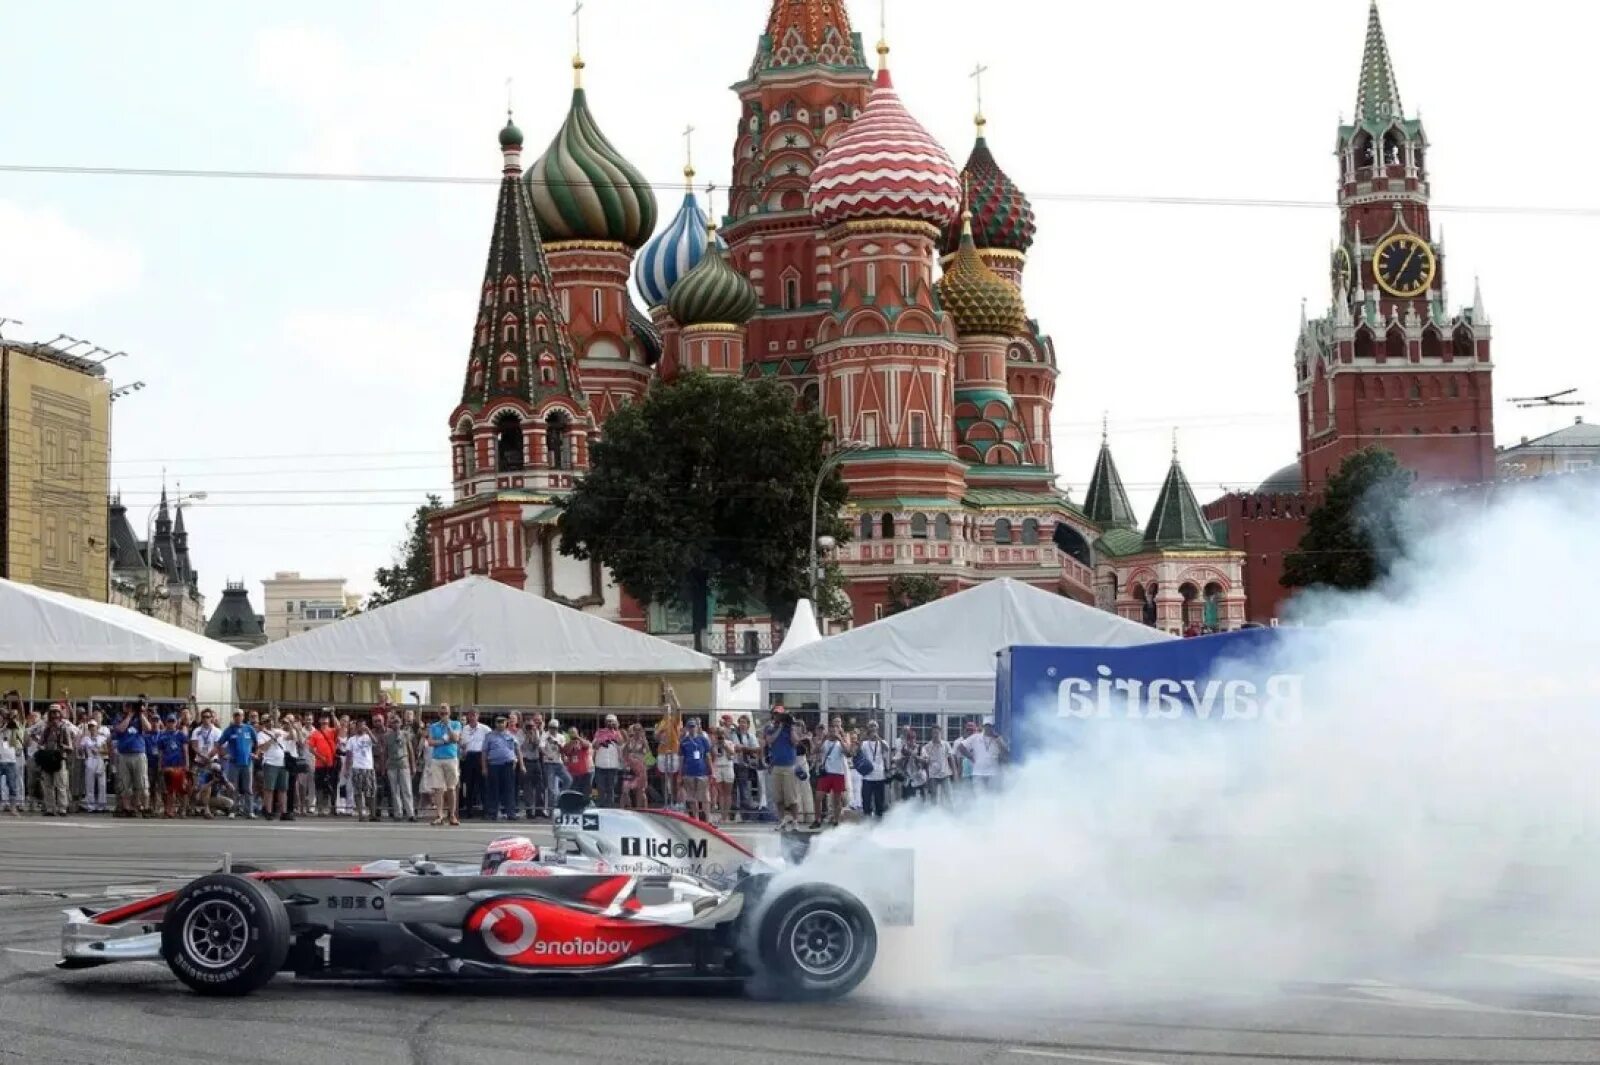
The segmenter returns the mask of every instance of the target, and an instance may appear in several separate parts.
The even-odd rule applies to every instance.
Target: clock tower
[[[1443,241],[1431,228],[1427,138],[1420,119],[1406,115],[1376,3],[1372,0],[1354,117],[1339,129],[1336,148],[1340,225],[1330,264],[1331,301],[1326,317],[1302,320],[1295,354],[1301,445],[1301,472],[1306,489],[1319,492],[1347,455],[1370,446],[1384,447],[1424,480],[1481,481],[1494,475],[1491,332],[1480,291],[1475,283],[1473,305],[1450,312]]]

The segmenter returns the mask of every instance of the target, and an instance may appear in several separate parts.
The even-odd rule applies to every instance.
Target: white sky
[[[1250,486],[1296,455],[1292,355],[1301,297],[1327,304],[1327,250],[1335,231],[1333,142],[1338,119],[1353,109],[1367,0],[1142,0],[1123,4],[1074,0],[888,0],[893,73],[906,104],[962,163],[972,142],[972,66],[983,61],[990,142],[1000,162],[1032,197],[1041,223],[1025,285],[1030,310],[1055,337],[1061,368],[1055,412],[1058,472],[1080,499],[1107,409],[1116,457],[1140,512],[1151,506],[1177,425],[1184,465],[1203,502],[1224,486]],[[225,578],[245,579],[260,610],[260,579],[280,569],[347,577],[364,591],[426,491],[449,495],[446,417],[458,396],[495,200],[493,186],[166,179],[0,173],[0,316],[24,320],[4,335],[45,340],[61,332],[132,354],[109,364],[116,382],[149,385],[117,405],[113,477],[141,524],[166,475],[211,497],[188,515],[193,547],[212,604]],[[270,6],[153,0],[135,5],[62,0],[8,10],[6,76],[0,80],[0,163],[496,177],[508,75],[532,158],[554,134],[568,105],[572,32],[567,0],[515,4],[282,0]],[[1452,305],[1469,302],[1477,273],[1494,323],[1499,442],[1568,424],[1573,411],[1514,411],[1504,397],[1577,386],[1600,400],[1600,369],[1576,318],[1597,289],[1593,124],[1600,8],[1557,0],[1383,0],[1382,11],[1406,106],[1427,122],[1436,205],[1595,208],[1583,216],[1442,211]],[[726,183],[738,101],[726,87],[744,76],[767,13],[768,0],[587,0],[584,40],[591,105],[606,134],[654,182],[665,215],[675,209],[684,124],[693,122],[699,180]],[[1115,205],[1071,200],[1085,192],[1319,201],[1323,208]],[[852,15],[872,46],[878,5],[855,0]]]

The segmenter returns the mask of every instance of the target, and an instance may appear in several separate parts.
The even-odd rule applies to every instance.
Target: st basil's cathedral
[[[1141,527],[1104,438],[1082,501],[1057,488],[1050,423],[1060,369],[1055,346],[1025,302],[1025,265],[1038,228],[1028,198],[997,163],[979,111],[972,150],[960,168],[903,103],[891,79],[888,44],[879,41],[874,71],[842,0],[774,0],[751,67],[734,89],[741,101],[727,216],[717,225],[698,203],[689,166],[679,210],[660,224],[653,188],[603,133],[583,91],[584,60],[574,57],[574,92],[564,121],[542,156],[523,166],[524,133],[509,120],[499,134],[503,176],[461,400],[450,414],[454,501],[429,523],[435,584],[478,573],[654,633],[684,632],[682,617],[633,599],[599,566],[561,556],[554,522],[610,412],[640,399],[654,382],[692,371],[778,381],[827,420],[834,440],[852,442],[841,463],[853,536],[831,551],[845,578],[853,625],[882,616],[890,578],[905,573],[936,575],[947,594],[988,579],[1008,576],[1174,632],[1237,628],[1247,621],[1245,527],[1233,514],[1252,503],[1199,505],[1175,452],[1152,512]],[[1353,170],[1341,192],[1370,228],[1349,234],[1350,261],[1402,230],[1427,243],[1420,126],[1406,134],[1403,188],[1373,193]],[[1330,423],[1328,381],[1345,373],[1336,359],[1313,370],[1310,345],[1350,330],[1339,316],[1303,327],[1299,353],[1307,471],[1291,490],[1302,497],[1323,460],[1354,448],[1342,413]],[[1421,295],[1402,307],[1362,265],[1347,271],[1343,316],[1366,315],[1357,333],[1388,356],[1390,334],[1457,347]],[[717,618],[708,650],[770,649],[773,618]],[[1368,99],[1374,33],[1388,69],[1374,2],[1361,90]],[[1391,150],[1386,125],[1353,158]],[[649,310],[639,310],[628,293],[630,276]],[[1377,219],[1395,203],[1395,226]]]

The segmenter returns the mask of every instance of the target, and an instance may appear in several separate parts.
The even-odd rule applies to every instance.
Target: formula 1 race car
[[[341,871],[265,871],[230,865],[179,888],[108,910],[67,909],[59,968],[77,969],[130,960],[161,960],[189,988],[206,995],[247,995],[283,971],[305,979],[373,979],[640,978],[738,980],[757,995],[809,999],[846,995],[868,975],[876,956],[879,924],[910,923],[910,855],[892,850],[873,855],[871,874],[848,888],[826,874],[826,862],[809,863],[808,839],[790,836],[783,855],[762,858],[710,825],[671,812],[594,809],[580,796],[567,795],[555,819],[555,848],[540,848],[524,836],[491,842],[478,865],[450,865],[419,857],[370,863]]]

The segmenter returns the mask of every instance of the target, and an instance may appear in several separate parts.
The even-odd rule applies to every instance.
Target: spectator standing
[[[820,742],[819,771],[816,788],[819,805],[818,816],[825,815],[830,825],[839,826],[843,810],[847,804],[847,788],[848,750],[840,721],[835,719]]]
[[[372,741],[372,749],[374,769],[374,787],[373,798],[370,804],[370,820],[376,822],[381,820],[387,789],[387,768],[385,759],[387,751],[386,737],[388,730],[388,718],[384,711],[388,705],[386,696],[376,711],[372,714],[369,726],[369,734]]]
[[[703,821],[710,823],[709,800],[709,786],[712,773],[713,753],[711,741],[701,732],[699,718],[689,718],[685,724],[685,733],[679,746],[682,760],[681,791],[686,813],[692,817],[697,816]]]
[[[794,721],[781,704],[772,706],[770,725],[763,731],[774,805],[779,818],[780,829],[794,826],[800,811],[799,781],[795,772],[797,753]]]
[[[579,732],[575,726],[570,726],[567,731],[561,750],[565,767],[570,779],[570,789],[580,793],[587,799],[591,797],[592,779],[592,745]]]
[[[392,819],[416,822],[415,796],[413,790],[413,776],[416,760],[411,731],[408,724],[396,719],[393,726],[383,733],[381,758],[389,791]],[[406,711],[407,718],[412,712]]]
[[[117,815],[125,817],[149,816],[149,783],[145,749],[147,736],[155,731],[145,703],[142,698],[137,705],[128,704],[113,729],[113,744],[117,757]]]
[[[542,715],[535,713],[522,722],[521,734],[519,738],[520,800],[527,820],[531,821],[545,813],[545,792],[542,754],[541,750],[544,727]]]
[[[187,782],[189,737],[186,729],[182,726],[177,713],[169,711],[162,716],[162,726],[154,738],[154,749],[162,782],[160,790],[163,818],[171,819],[182,814],[187,790]]]
[[[313,776],[309,770],[309,753],[306,745],[307,733],[296,715],[291,713],[283,715],[281,726],[284,733],[285,777],[286,781],[285,804],[281,820],[294,821],[297,808],[302,811],[306,809],[304,781]]]
[[[594,773],[600,804],[605,807],[614,808],[620,805],[623,736],[618,727],[618,718],[613,714],[607,714],[603,726],[594,734],[593,747]]]
[[[226,759],[225,776],[239,797],[231,813],[234,817],[244,816],[254,820],[255,814],[252,808],[254,761],[257,738],[256,729],[247,721],[243,711],[235,710],[231,724],[223,730],[219,743]]]
[[[460,783],[460,770],[458,762],[461,733],[458,724],[452,720],[449,704],[443,704],[436,719],[428,728],[427,741],[434,788],[433,792],[436,816],[432,824],[439,826],[446,824],[459,825],[458,790]]]
[[[955,758],[953,749],[942,730],[936,729],[931,735],[930,739],[921,746],[921,758],[927,772],[926,799],[933,804],[948,803],[951,797],[950,787],[955,770]]]
[[[338,735],[332,716],[325,713],[320,724],[307,738],[306,744],[308,748],[312,765],[315,805],[309,811],[318,816],[331,816],[336,812],[338,780]]]
[[[895,750],[892,776],[900,782],[900,798],[908,800],[924,797],[928,778],[927,768],[921,757],[921,745],[914,730],[909,724],[902,728],[901,736]]]
[[[520,738],[508,730],[508,719],[503,716],[497,716],[489,733],[485,738],[479,757],[487,784],[484,813],[486,819],[498,822],[516,820],[516,781],[520,758]]]
[[[356,719],[351,725],[345,744],[349,764],[350,786],[354,815],[358,822],[376,821],[376,770],[374,738],[365,720]]]
[[[755,813],[761,808],[762,798],[759,775],[762,768],[762,752],[761,745],[751,728],[751,721],[748,715],[740,715],[730,735],[735,745],[737,755],[735,763],[736,820]]]
[[[481,817],[486,814],[485,804],[486,764],[482,756],[486,739],[490,731],[489,727],[481,722],[478,711],[470,709],[466,714],[465,724],[461,729],[461,741],[463,756],[460,760],[461,772],[460,799],[461,815],[468,817]]]
[[[886,810],[887,796],[888,768],[891,754],[888,744],[880,737],[878,722],[868,721],[866,737],[860,743],[857,754],[858,768],[862,778],[862,801],[863,811],[866,816],[882,819]]]
[[[562,751],[562,737],[559,721],[553,718],[547,724],[541,743],[540,755],[543,775],[545,781],[548,810],[553,818],[560,794],[571,786],[571,778],[565,767]]]
[[[677,801],[678,778],[681,771],[681,710],[675,692],[669,684],[663,683],[661,693],[663,715],[655,727],[656,753],[656,767],[660,776],[663,806],[668,809],[673,808]]]
[[[719,727],[713,730],[710,737],[714,755],[711,799],[713,812],[726,821],[736,820],[735,797],[736,765],[739,759],[738,744],[732,738],[730,729]]]
[[[205,708],[200,711],[199,723],[195,725],[190,734],[190,742],[192,753],[200,760],[209,761],[222,735],[222,729],[216,724],[214,709]]]
[[[72,756],[73,739],[61,705],[57,704],[50,707],[38,739],[34,762],[38,770],[44,816],[67,816],[71,803],[68,766]]]
[[[261,794],[263,816],[270,821],[276,814],[281,820],[287,813],[288,777],[287,760],[288,732],[278,724],[274,723],[270,714],[268,723],[257,731],[257,755],[260,763],[262,790]]]
[[[83,767],[83,810],[92,813],[104,813],[108,810],[106,765],[107,759],[107,734],[102,730],[98,721],[92,718],[87,722],[77,742],[78,760]]]
[[[958,752],[970,760],[972,780],[979,790],[993,790],[999,785],[1002,762],[1009,756],[1009,747],[1004,738],[999,736],[991,719],[984,721],[982,733],[971,733],[956,744]]]
[[[642,725],[635,721],[629,726],[622,748],[624,772],[622,787],[622,805],[629,808],[644,809],[649,808],[648,783],[648,761],[651,751]]]
[[[20,816],[24,805],[23,778],[19,762],[27,745],[19,709],[20,701],[14,692],[7,692],[5,708],[0,709],[0,811],[7,809],[15,816]]]

